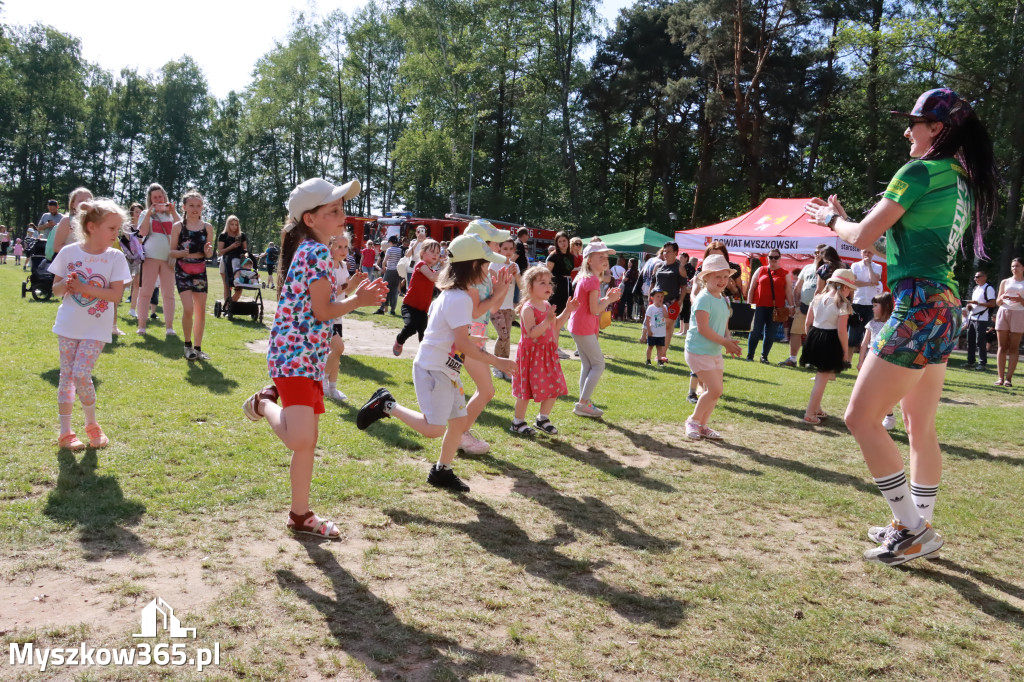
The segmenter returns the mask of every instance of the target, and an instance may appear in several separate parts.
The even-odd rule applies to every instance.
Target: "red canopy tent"
[[[724,243],[729,251],[730,259],[744,264],[744,277],[749,278],[749,262],[752,257],[766,254],[774,248],[782,253],[782,267],[789,271],[798,270],[811,260],[816,246],[822,244],[833,246],[844,260],[851,262],[860,259],[860,250],[838,238],[831,230],[807,221],[803,209],[809,198],[791,199],[767,199],[754,210],[724,222],[700,228],[676,232],[675,239],[681,250],[701,259],[707,245],[716,240]]]

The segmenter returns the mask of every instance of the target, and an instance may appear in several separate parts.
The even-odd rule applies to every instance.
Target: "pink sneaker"
[[[467,431],[462,436],[460,442],[459,449],[468,455],[482,455],[488,453],[490,448],[489,444],[473,435],[471,431]]]
[[[723,438],[720,433],[705,425],[700,427],[700,432],[702,437],[706,439],[715,440],[722,440]]]

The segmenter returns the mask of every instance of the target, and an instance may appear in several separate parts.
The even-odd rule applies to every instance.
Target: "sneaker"
[[[395,342],[392,350],[395,357],[401,356],[403,349],[403,344]]]
[[[198,353],[192,347],[184,347],[184,355],[185,359],[189,361],[193,361],[198,359]]]
[[[158,318],[156,312],[151,312],[149,316],[149,319],[152,320],[157,320]]]
[[[650,366],[652,363],[651,359],[647,358],[649,359],[646,359],[646,365]]]
[[[427,478],[427,483],[436,487],[448,489],[457,492],[469,492],[470,488],[457,476],[451,468],[439,468],[437,464],[431,467],[430,473]]]
[[[206,362],[210,360],[210,356],[204,351],[200,350],[196,350],[196,359],[200,361]]]
[[[377,421],[384,418],[390,417],[390,411],[396,403],[395,399],[386,388],[379,388],[371,397],[359,410],[356,418],[357,428],[364,430]]]
[[[511,379],[500,370],[496,368],[492,368],[491,371],[493,377],[497,379],[505,380],[509,380]]]
[[[689,419],[687,419],[685,426],[687,438],[697,441],[701,440],[703,437],[703,432],[700,424]]]
[[[569,359],[570,355],[561,349],[559,347],[557,350],[557,354],[560,360],[561,359]]]
[[[980,363],[975,366],[974,370],[981,372],[986,372],[988,368],[987,369],[987,364],[983,363]]]
[[[770,362],[767,357],[763,356],[761,356],[760,361],[761,364],[770,364]]]
[[[140,336],[144,336],[147,334],[147,330],[144,328],[138,328],[136,332],[136,334]]]
[[[723,438],[720,433],[712,429],[705,425],[700,427],[701,436],[706,439],[713,440],[722,440]]]
[[[272,385],[268,385],[248,398],[243,404],[242,409],[246,417],[253,421],[258,421],[263,418],[263,414],[259,410],[259,406],[262,400],[266,399],[276,403],[280,397],[276,386]]]
[[[891,430],[896,426],[896,421],[894,415],[888,415],[883,418],[882,426],[887,430]]]
[[[912,560],[933,554],[943,546],[945,540],[927,522],[923,523],[920,529],[916,531],[911,531],[894,520],[886,530],[879,547],[866,551],[863,556],[864,560],[881,563],[892,566],[899,565]]]
[[[335,387],[331,388],[328,387],[325,391],[325,397],[327,397],[338,402],[342,402],[347,401],[347,396]]]
[[[696,404],[699,398],[695,391],[688,392],[687,401],[692,404]]]
[[[174,329],[172,328],[167,328],[165,331],[165,336],[168,337],[176,337],[176,333]]]
[[[797,362],[790,358],[789,358],[777,364],[780,366],[787,367],[797,367]]]
[[[478,438],[470,431],[467,431],[462,435],[458,449],[467,455],[482,455],[488,453],[490,448],[488,443]]]
[[[377,315],[381,315],[385,314],[385,310],[383,309],[379,309],[372,314]]]
[[[598,418],[604,413],[593,405],[591,401],[582,401],[574,403],[573,413],[577,415],[592,418]]]
[[[129,310],[129,317],[133,319],[138,319],[138,315],[136,311],[134,310]]]

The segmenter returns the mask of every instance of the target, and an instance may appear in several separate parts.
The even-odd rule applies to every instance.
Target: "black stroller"
[[[47,260],[45,255],[46,239],[28,239],[25,243],[25,251],[30,253],[29,260],[29,275],[26,281],[22,283],[22,295],[23,299],[30,292],[36,301],[47,301],[53,296],[54,275],[47,270],[51,261]]]
[[[218,318],[222,315],[232,320],[234,316],[250,316],[253,321],[263,322],[264,310],[261,290],[263,286],[255,269],[251,267],[251,259],[247,258],[242,262],[250,264],[247,268],[235,258],[231,270],[232,288],[247,292],[252,298],[226,301],[217,300],[214,305],[214,316]]]

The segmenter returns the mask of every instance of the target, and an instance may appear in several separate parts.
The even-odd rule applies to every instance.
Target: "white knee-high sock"
[[[910,530],[915,530],[920,527],[923,520],[914,502],[904,471],[900,469],[897,473],[873,479],[888,503],[895,519]]]
[[[912,481],[910,487],[913,500],[919,513],[925,521],[931,522],[933,516],[939,485],[929,486],[915,483]]]

